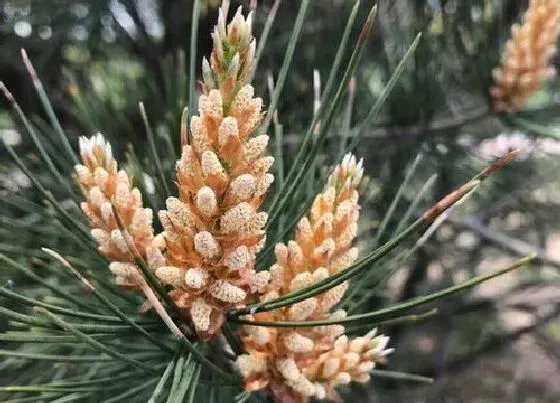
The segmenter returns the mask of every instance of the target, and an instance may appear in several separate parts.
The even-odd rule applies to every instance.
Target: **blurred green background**
[[[366,126],[355,152],[366,159],[367,191],[364,196],[359,240],[365,248],[386,239],[406,214],[416,214],[474,174],[477,169],[514,147],[522,147],[521,157],[466,204],[456,209],[423,246],[400,266],[379,293],[360,303],[357,313],[426,293],[501,267],[531,251],[538,251],[539,265],[489,282],[469,293],[452,297],[441,304],[437,315],[423,322],[387,329],[396,351],[386,368],[434,377],[432,385],[378,379],[364,387],[354,386],[349,401],[414,402],[560,402],[560,213],[560,141],[560,79],[549,80],[531,99],[525,110],[511,115],[494,115],[488,102],[487,89],[512,23],[518,21],[528,2],[507,0],[380,0],[375,25],[343,109],[320,157],[325,167],[336,160],[339,144],[355,134],[417,33],[423,31],[423,39],[373,124]],[[179,141],[180,116],[188,96],[187,82],[192,6],[191,0],[5,0],[0,3],[0,77],[45,137],[49,155],[61,155],[63,151],[49,146],[49,136],[54,136],[19,53],[25,48],[74,147],[78,136],[99,131],[111,139],[123,161],[131,146],[142,161],[150,156],[138,103],[143,100],[161,148],[166,150],[165,167],[172,168]],[[277,112],[283,131],[284,166],[290,167],[290,159],[314,113],[314,91],[327,76],[354,1],[343,0],[312,1]],[[298,8],[298,1],[285,0],[281,2],[255,78],[257,93],[269,102],[269,80],[277,78]],[[0,189],[2,220],[16,220],[27,229],[39,224],[25,208],[23,198],[40,202],[40,197],[2,148],[0,152]],[[31,142],[10,118],[8,104],[0,100],[0,135],[22,155],[39,176],[44,169]],[[40,244],[41,233],[14,238],[13,232],[0,227],[0,252],[15,256],[27,249],[32,256]],[[197,60],[210,53],[210,32],[217,15],[218,0],[205,0],[199,27]],[[257,3],[254,30],[258,38],[274,0],[232,3],[232,8]],[[405,187],[401,187],[409,166],[421,153],[422,157]],[[383,220],[398,193],[400,198],[390,222]],[[19,279],[1,274],[0,281],[18,286]],[[154,191],[146,179],[143,189],[149,198]],[[359,22],[364,19],[369,7],[360,7]],[[49,181],[55,196],[60,184]],[[376,230],[385,223],[389,230],[383,234]],[[422,188],[422,197],[410,208]],[[556,55],[551,62],[559,66],[560,60]],[[359,34],[358,23],[351,35]]]

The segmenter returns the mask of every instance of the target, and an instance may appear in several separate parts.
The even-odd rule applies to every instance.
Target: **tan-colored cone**
[[[501,64],[493,70],[494,84],[490,89],[494,110],[499,112],[504,111],[510,112],[522,109],[531,95],[540,87],[545,80],[555,74],[555,70],[549,63],[550,58],[556,51],[556,42],[560,33],[560,0],[531,0],[529,6],[524,16],[522,25],[514,24],[511,28],[511,37],[508,41],[502,54]]]
[[[334,386],[352,381],[366,381],[365,368],[373,367],[376,357],[367,357],[359,352],[357,358],[351,353],[352,369],[346,359],[343,343],[346,339],[343,326],[335,324],[326,326],[289,328],[277,327],[244,326],[242,338],[247,354],[240,355],[237,362],[239,370],[245,379],[245,390],[254,390],[266,387],[273,393],[278,401],[306,401],[312,397],[321,399],[335,394]],[[362,176],[362,162],[357,162],[354,156],[348,155],[334,169],[323,192],[317,195],[308,215],[298,222],[295,239],[286,245],[281,243],[276,246],[276,263],[270,268],[271,282],[261,300],[266,301],[285,295],[325,279],[349,266],[357,258],[358,250],[352,245],[357,233],[357,223],[359,216],[358,189]],[[330,311],[340,301],[348,286],[345,282],[323,293],[292,305],[269,312],[258,313],[247,318],[261,321],[304,321],[308,320],[343,319],[347,314],[342,310]],[[340,364],[334,368],[335,358]]]

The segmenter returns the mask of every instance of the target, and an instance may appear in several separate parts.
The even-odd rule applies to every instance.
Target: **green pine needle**
[[[280,327],[309,327],[339,324],[351,324],[358,322],[367,321],[368,325],[373,326],[382,325],[380,321],[390,319],[394,314],[399,314],[403,311],[408,310],[471,288],[479,284],[528,264],[536,258],[536,254],[532,254],[515,262],[514,264],[504,269],[496,271],[492,273],[475,277],[461,284],[443,289],[443,290],[402,302],[380,310],[368,313],[348,316],[342,319],[334,320],[294,321],[274,321],[276,322],[246,320],[235,318],[230,318],[231,321],[244,324],[249,324],[255,326]]]

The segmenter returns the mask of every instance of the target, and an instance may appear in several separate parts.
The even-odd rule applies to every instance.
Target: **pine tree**
[[[147,136],[147,153],[141,157],[131,148],[125,165],[115,158],[122,146],[100,134],[80,138],[78,153],[56,116],[40,80],[24,51],[23,58],[56,137],[42,135],[43,127],[28,118],[3,83],[1,87],[16,121],[32,141],[37,157],[22,156],[7,142],[4,147],[32,184],[37,199],[27,199],[12,191],[5,197],[6,212],[14,207],[38,223],[21,228],[21,222],[3,217],[7,230],[24,231],[40,245],[14,239],[0,258],[10,273],[17,273],[16,289],[7,284],[0,291],[7,302],[0,307],[9,327],[0,337],[10,347],[0,352],[6,358],[0,366],[10,382],[0,389],[8,398],[56,401],[244,401],[272,397],[281,402],[340,398],[341,385],[383,377],[430,381],[425,377],[375,368],[391,359],[390,352],[399,350],[398,339],[376,334],[374,328],[414,323],[433,316],[434,310],[416,308],[467,289],[534,261],[537,255],[529,255],[501,269],[419,297],[405,292],[402,300],[381,308],[375,307],[378,291],[388,277],[425,244],[454,208],[488,186],[484,181],[518,156],[519,150],[509,150],[472,177],[473,168],[455,170],[439,182],[438,201],[417,213],[435,179],[430,177],[402,214],[395,212],[422,159],[417,148],[404,154],[415,158],[405,173],[402,161],[395,162],[404,180],[397,189],[383,189],[390,202],[373,236],[367,231],[358,231],[359,214],[370,199],[377,178],[367,168],[373,166],[350,154],[369,132],[383,105],[405,124],[404,136],[424,136],[435,130],[445,134],[470,118],[429,122],[433,116],[405,117],[399,109],[419,82],[430,83],[428,75],[413,80],[407,67],[425,62],[431,46],[441,46],[440,39],[415,36],[399,60],[384,58],[391,75],[371,108],[359,109],[361,95],[355,77],[374,25],[378,7],[355,4],[350,12],[323,90],[316,91],[314,113],[292,157],[284,149],[282,116],[277,113],[290,72],[297,59],[295,49],[304,28],[311,1],[301,1],[277,79],[270,81],[270,102],[250,84],[258,72],[278,3],[271,8],[260,38],[254,38],[253,14],[236,10],[227,24],[228,2],[222,4],[212,36],[212,54],[201,62],[201,95],[195,92],[196,37],[201,1],[193,3],[187,106],[181,117],[175,116],[177,132],[153,130],[143,104],[139,105]],[[535,130],[534,124],[516,114],[500,115],[502,111],[516,112],[548,74],[551,49],[558,35],[558,7],[552,2],[532,0],[523,27],[515,29],[491,84],[491,67],[487,67],[486,108],[474,118],[481,119],[495,113],[504,122]],[[529,52],[538,63],[528,74],[516,65],[525,63],[517,49]],[[466,52],[461,55],[481,67],[480,54]],[[386,15],[380,9],[379,24],[390,34]],[[357,36],[351,33],[367,7]],[[402,134],[386,121],[387,133]],[[528,51],[522,37],[531,33]],[[455,178],[468,170],[459,187]],[[180,72],[177,83],[188,81]],[[357,249],[356,240],[369,246]],[[426,12],[411,6],[414,13]]]

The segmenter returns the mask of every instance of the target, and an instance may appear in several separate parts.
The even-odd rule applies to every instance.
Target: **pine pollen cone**
[[[133,288],[137,287],[137,270],[134,264],[134,255],[118,224],[114,213],[117,212],[128,235],[134,247],[153,270],[163,263],[162,246],[161,237],[154,237],[152,226],[152,210],[143,207],[141,194],[138,189],[133,187],[131,177],[123,170],[119,170],[110,145],[100,133],[89,138],[80,137],[80,155],[83,163],[75,166],[75,178],[80,187],[85,199],[81,204],[81,208],[85,214],[92,228],[91,233],[92,237],[96,242],[101,253],[111,261],[110,269],[116,277],[118,283],[124,286]]]
[[[265,153],[269,136],[253,134],[262,117],[262,100],[254,95],[254,88],[247,83],[248,71],[254,59],[254,41],[251,34],[251,14],[244,20],[239,10],[227,28],[221,13],[213,35],[214,45],[210,63],[203,61],[204,94],[199,99],[199,114],[190,119],[190,143],[183,147],[181,158],[176,165],[176,175],[179,193],[179,198],[169,197],[165,209],[158,214],[164,228],[166,266],[156,269],[156,276],[163,282],[172,285],[171,294],[177,305],[188,312],[200,337],[209,339],[221,326],[226,309],[247,304],[264,291],[269,279],[268,271],[256,272],[255,267],[255,255],[264,245],[267,214],[259,210],[268,189],[275,179],[268,171],[275,160]]]
[[[490,89],[494,110],[510,112],[520,110],[526,103],[529,98],[542,84],[545,80],[555,74],[555,70],[549,63],[551,57],[556,51],[555,44],[560,33],[560,2],[556,0],[530,0],[529,6],[523,17],[523,25],[515,24],[511,27],[511,37],[507,42],[501,58],[501,64],[493,70],[494,84]]]
[[[369,377],[368,372],[383,353],[366,355],[363,349],[372,350],[374,343],[383,344],[380,351],[384,351],[388,338],[372,339],[374,333],[349,341],[341,324],[311,327],[271,327],[247,326],[243,328],[242,340],[247,353],[239,356],[237,363],[240,373],[245,378],[245,390],[269,389],[279,402],[298,401],[307,401],[311,398],[336,398],[335,386],[353,381],[365,382]],[[363,175],[362,161],[358,162],[354,156],[346,155],[341,164],[335,167],[328,180],[325,190],[316,196],[308,215],[297,224],[295,239],[286,245],[281,243],[276,245],[276,262],[270,269],[271,280],[261,301],[266,301],[285,295],[323,280],[346,268],[357,258],[358,251],[352,244],[357,234],[357,222],[359,217],[358,188]],[[260,312],[245,318],[260,321],[290,321],[335,320],[343,319],[346,315],[344,310],[331,311],[343,296],[348,286],[345,282],[320,294],[289,306],[268,312]],[[354,351],[348,348],[349,343],[354,346]]]

